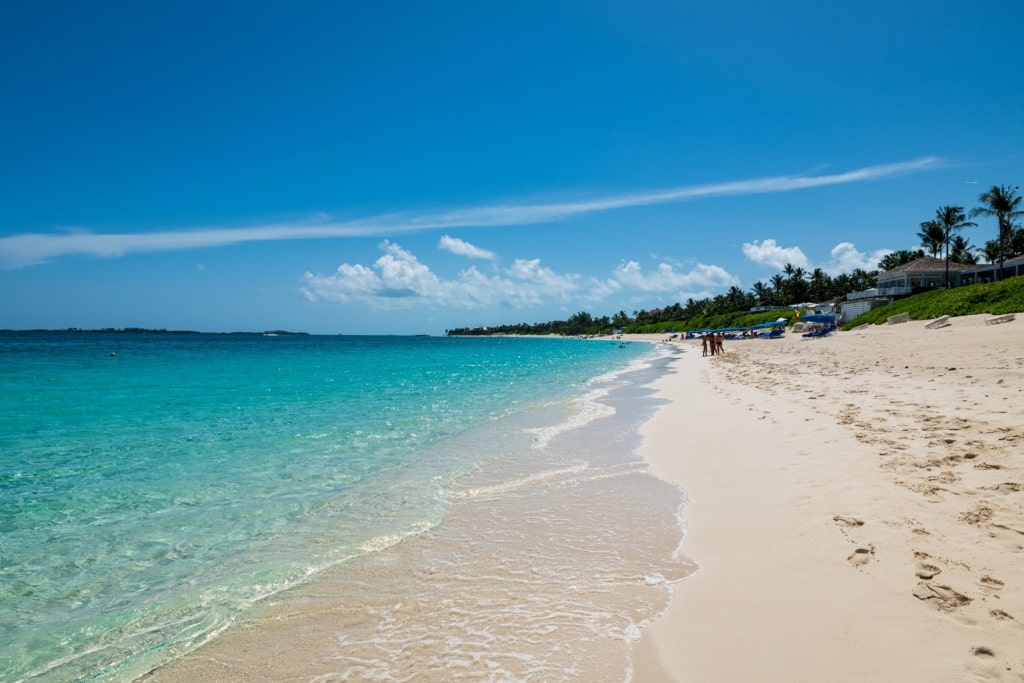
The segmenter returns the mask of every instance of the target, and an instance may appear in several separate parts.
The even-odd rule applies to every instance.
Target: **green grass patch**
[[[842,329],[847,330],[863,324],[884,324],[889,317],[907,312],[912,320],[928,320],[947,315],[952,317],[979,314],[1000,315],[1011,313],[1024,312],[1024,275],[993,283],[972,285],[944,290],[935,290],[895,301],[883,307],[864,313],[843,325]]]
[[[780,318],[787,318],[787,326],[793,324],[795,313],[790,310],[781,309],[777,310],[755,313],[745,312],[736,312],[710,316],[698,316],[679,321],[650,323],[645,325],[630,325],[626,331],[633,333],[646,333],[653,334],[667,331],[678,332],[707,329],[717,329],[733,327],[748,327],[762,323],[775,321]]]

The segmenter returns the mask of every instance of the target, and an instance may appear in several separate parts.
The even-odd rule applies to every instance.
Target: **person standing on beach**
[[[702,337],[702,356],[706,357],[708,354],[708,334],[703,334]]]
[[[716,350],[718,354],[724,354],[724,333],[719,333],[716,337]]]

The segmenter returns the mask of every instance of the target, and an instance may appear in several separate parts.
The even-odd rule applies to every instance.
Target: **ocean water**
[[[0,680],[405,680],[630,680],[630,644],[668,602],[671,583],[693,570],[680,556],[682,492],[652,477],[636,455],[636,428],[656,406],[646,385],[672,358],[656,345],[568,339],[125,334],[0,334],[0,630]]]

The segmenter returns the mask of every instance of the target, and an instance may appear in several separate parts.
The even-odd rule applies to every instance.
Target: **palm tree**
[[[703,300],[697,301],[691,297],[687,299],[684,311],[684,318],[696,317],[702,310],[703,304]]]
[[[820,268],[815,268],[810,275],[809,286],[809,296],[813,301],[820,302],[830,298],[832,282],[831,278]]]
[[[1018,194],[1019,186],[994,186],[979,196],[979,200],[984,205],[972,209],[970,213],[971,217],[982,216],[996,216],[998,223],[998,262],[997,280],[1001,279],[1006,241],[1014,227],[1014,220],[1024,214],[1024,210],[1021,209],[1022,197]]]
[[[759,281],[754,283],[751,289],[753,294],[757,299],[758,305],[770,305],[771,297],[771,288],[763,282]]]
[[[725,295],[727,305],[733,311],[748,309],[753,305],[752,302],[753,297],[745,292],[737,286],[732,286]]]
[[[924,256],[923,250],[902,250],[890,253],[884,256],[876,266],[882,271],[888,271]]]
[[[866,271],[861,268],[855,268],[850,274],[850,282],[854,286],[850,291],[862,291],[868,289],[877,283],[878,271]]]
[[[969,240],[960,235],[956,235],[951,242],[950,246],[949,259],[954,262],[962,264],[971,265],[976,264],[978,260],[975,248],[970,244]]]
[[[1000,249],[998,240],[987,240],[984,246],[981,250],[985,257],[988,263],[993,263],[999,261],[1000,255]]]
[[[792,302],[788,297],[785,279],[781,273],[777,273],[770,278],[770,281],[777,303],[787,305]]]
[[[1013,228],[1008,238],[1009,253],[1011,254],[1011,258],[1020,255],[1024,254],[1024,228],[1011,226]]]
[[[921,241],[921,245],[932,257],[936,257],[941,253],[943,244],[943,230],[941,224],[934,219],[926,221],[920,223],[921,230],[916,234]]]
[[[949,288],[949,256],[950,242],[954,233],[968,227],[973,227],[977,224],[966,220],[963,206],[942,206],[936,210],[936,216],[934,220],[928,222],[938,226],[942,235],[942,243],[945,248],[945,277],[944,284],[945,288]]]
[[[795,267],[787,280],[787,285],[790,289],[790,297],[792,302],[797,303],[804,301],[808,298],[808,284],[806,280],[806,271],[801,267]]]

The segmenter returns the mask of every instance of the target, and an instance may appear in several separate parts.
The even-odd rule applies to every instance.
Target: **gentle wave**
[[[0,679],[128,680],[198,648],[231,642],[232,626],[261,610],[338,581],[365,603],[368,622],[354,627],[341,657],[353,657],[347,670],[399,674],[400,663],[372,654],[380,646],[415,657],[453,657],[475,671],[486,658],[511,681],[526,671],[574,670],[576,654],[545,659],[536,648],[549,629],[605,637],[633,632],[617,615],[624,606],[601,604],[608,595],[641,606],[664,598],[644,577],[677,575],[686,570],[656,558],[663,536],[678,544],[672,491],[638,497],[658,504],[639,518],[622,492],[651,485],[642,465],[623,461],[632,444],[618,441],[637,419],[616,414],[607,401],[626,373],[651,366],[648,344],[626,349],[585,341],[388,339],[71,336],[45,343],[0,335],[0,367],[6,379],[0,409],[13,418],[0,426],[7,475],[0,483],[0,533],[7,553],[0,567],[0,597],[10,618],[0,625]],[[655,555],[619,548],[614,539],[635,536],[633,524],[645,525]],[[396,606],[409,596],[440,611],[408,614]],[[539,581],[546,587],[524,603],[494,598],[506,591],[529,594]],[[606,505],[610,519],[588,519],[588,510]],[[600,424],[627,420],[604,435]]]

